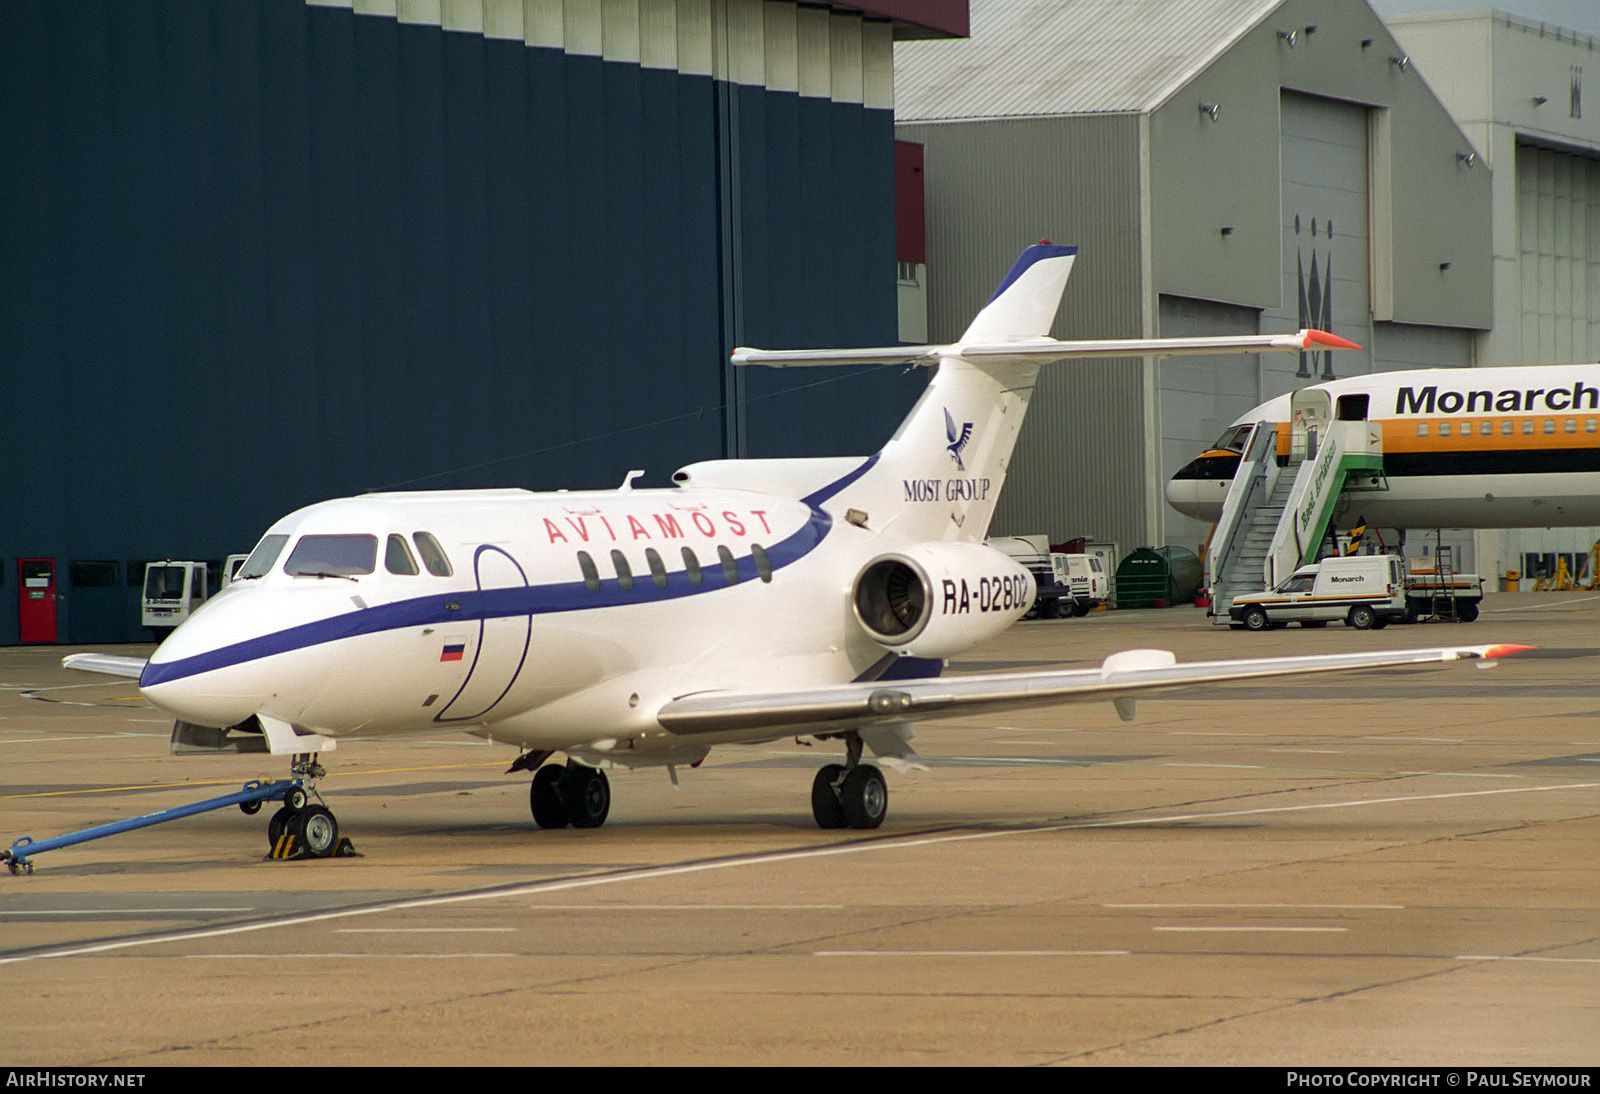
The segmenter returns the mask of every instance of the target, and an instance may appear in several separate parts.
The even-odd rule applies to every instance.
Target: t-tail
[[[1078,248],[1041,242],[1026,249],[957,343],[853,350],[768,351],[739,348],[733,362],[781,367],[851,364],[914,364],[937,367],[931,383],[893,437],[860,474],[827,500],[827,508],[840,517],[855,509],[854,521],[910,541],[947,540],[982,541],[986,534],[1041,365],[1074,358],[1131,357],[1304,350],[1311,347],[1360,348],[1322,331],[1304,330],[1292,335],[1251,335],[1225,338],[1058,341],[1048,336]]]

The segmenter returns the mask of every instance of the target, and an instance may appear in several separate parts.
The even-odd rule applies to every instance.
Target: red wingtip
[[[1512,656],[1518,653],[1539,648],[1532,645],[1500,644],[1486,648],[1484,655],[1484,659],[1497,659]]]
[[[1339,349],[1359,349],[1364,348],[1357,344],[1327,332],[1316,329],[1307,329],[1306,334],[1307,349],[1312,343]]]
[[[1337,335],[1315,329],[1309,329],[1306,333],[1306,350],[1315,345],[1325,345],[1330,349],[1363,349],[1360,346]]]

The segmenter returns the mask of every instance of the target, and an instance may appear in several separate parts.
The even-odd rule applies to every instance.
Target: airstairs
[[[1211,615],[1215,624],[1229,623],[1228,610],[1235,596],[1275,588],[1298,567],[1317,560],[1336,514],[1348,493],[1388,489],[1383,472],[1381,432],[1366,420],[1365,404],[1340,399],[1337,419],[1327,392],[1307,391],[1294,393],[1286,458],[1280,461],[1278,424],[1258,422],[1247,441],[1206,556],[1206,585],[1211,591]]]

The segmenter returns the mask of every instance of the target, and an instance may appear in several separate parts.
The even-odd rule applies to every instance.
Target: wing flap
[[[1002,710],[1026,709],[1071,701],[1110,700],[1129,714],[1133,698],[1144,694],[1206,685],[1277,677],[1404,667],[1438,667],[1469,660],[1489,663],[1532,647],[1500,644],[1325,655],[1179,663],[1166,651],[1138,650],[1111,655],[1099,668],[1047,672],[987,674],[845,685],[780,692],[744,693],[718,692],[687,695],[666,703],[656,715],[661,725],[675,734],[687,736],[744,731],[803,732],[807,734],[842,733],[877,724],[931,720]]]

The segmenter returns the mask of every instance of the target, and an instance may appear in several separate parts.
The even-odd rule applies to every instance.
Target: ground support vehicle
[[[1294,621],[1306,627],[1320,627],[1339,619],[1357,629],[1380,629],[1392,621],[1405,619],[1408,613],[1404,561],[1394,555],[1365,555],[1330,559],[1296,569],[1277,589],[1235,596],[1229,608],[1230,627],[1257,631],[1280,628]]]

